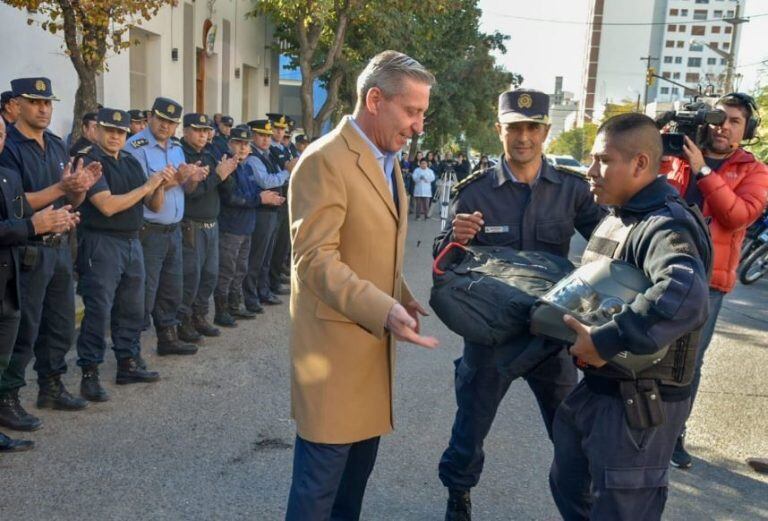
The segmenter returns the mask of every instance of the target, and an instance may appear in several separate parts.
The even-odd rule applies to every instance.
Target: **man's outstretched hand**
[[[432,349],[438,347],[439,343],[437,339],[433,337],[428,337],[420,335],[420,326],[419,315],[426,316],[427,312],[417,301],[413,300],[404,307],[400,303],[395,303],[390,310],[386,322],[386,327],[398,340],[405,341],[427,348]]]

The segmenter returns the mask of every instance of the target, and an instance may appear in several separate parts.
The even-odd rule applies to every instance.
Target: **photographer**
[[[760,121],[755,101],[744,93],[731,93],[720,99],[715,108],[725,112],[725,121],[720,125],[709,125],[702,150],[688,137],[684,137],[683,158],[667,158],[662,163],[660,171],[690,204],[697,204],[705,216],[711,218],[710,229],[714,245],[714,260],[709,293],[710,312],[708,321],[702,328],[697,355],[696,370],[692,386],[691,407],[695,399],[699,384],[704,354],[711,340],[724,295],[734,288],[736,272],[746,228],[763,213],[768,195],[768,168],[740,146],[742,141],[754,139]],[[691,467],[691,457],[684,448],[685,428],[683,428],[672,457],[672,464],[681,468]]]

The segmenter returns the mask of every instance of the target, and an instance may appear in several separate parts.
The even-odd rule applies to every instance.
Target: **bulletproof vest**
[[[694,374],[696,354],[700,335],[700,328],[677,339],[659,363],[637,374],[636,380],[650,379],[659,380],[662,385],[681,386],[690,385]],[[602,258],[622,259],[625,246],[639,220],[636,218],[609,214],[597,227],[590,238],[582,258],[582,265]],[[685,201],[675,195],[665,200],[665,206],[660,209],[666,208],[676,220],[686,222],[705,237],[709,243],[709,251],[700,253],[711,255],[711,244],[707,222],[697,207],[688,205]],[[582,367],[585,373],[591,373],[602,377],[625,380],[629,378],[627,374],[611,364],[607,364],[601,368],[595,368],[591,366]],[[711,273],[711,258],[703,258],[708,280]],[[652,215],[657,212],[651,212],[646,217]]]
[[[565,258],[543,252],[518,251],[508,247],[474,246],[465,247],[457,243],[450,243],[435,260],[433,267],[433,284],[429,304],[447,327],[468,341],[490,346],[503,344],[528,331],[530,311],[535,302],[573,269],[573,265]]]

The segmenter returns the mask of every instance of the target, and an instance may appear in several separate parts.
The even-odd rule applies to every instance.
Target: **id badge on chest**
[[[508,233],[509,231],[509,226],[505,225],[500,225],[496,226],[485,226],[484,229],[484,233],[487,234],[493,234]]]

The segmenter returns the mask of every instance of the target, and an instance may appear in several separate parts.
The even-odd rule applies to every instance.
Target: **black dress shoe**
[[[140,368],[133,358],[126,358],[118,361],[118,367],[116,375],[116,384],[120,385],[124,385],[136,383],[149,383],[158,381],[160,377],[159,373]]]
[[[42,423],[40,419],[30,414],[20,405],[18,388],[0,395],[0,425],[18,431],[34,431],[42,427]]]
[[[211,337],[217,337],[221,335],[221,331],[217,328],[210,324],[207,320],[205,316],[201,315],[193,315],[192,319],[194,326],[198,333],[204,336]]]
[[[37,402],[37,408],[72,411],[83,410],[88,406],[88,402],[81,398],[71,395],[64,386],[59,375],[39,380],[39,392]]]
[[[89,401],[96,402],[107,402],[110,398],[106,391],[101,385],[99,377],[98,366],[93,365],[91,366],[86,366],[82,368],[82,376],[80,388],[80,393],[83,398]]]
[[[471,521],[471,505],[470,492],[453,489],[449,489],[449,495],[445,517],[445,521]]]
[[[197,346],[180,342],[175,327],[170,327],[166,328],[157,328],[157,338],[158,342],[157,347],[157,352],[159,356],[176,355],[192,355],[196,354],[198,350]]]
[[[268,305],[279,305],[283,303],[281,299],[280,299],[275,295],[271,293],[263,297],[260,297],[261,304]]]
[[[272,293],[276,295],[290,295],[290,289],[281,286],[274,289],[272,289]]]
[[[0,432],[0,453],[21,452],[30,450],[34,448],[34,441],[13,439]]]

